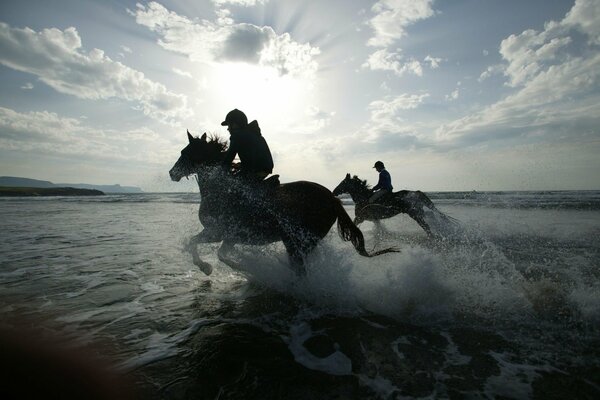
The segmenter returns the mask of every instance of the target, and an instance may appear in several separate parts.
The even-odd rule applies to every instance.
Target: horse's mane
[[[218,152],[222,152],[227,150],[228,146],[227,140],[222,139],[221,137],[216,134],[210,134],[208,137],[207,143],[210,148],[213,149],[217,150]]]
[[[371,188],[371,187],[367,182],[367,180],[362,180],[356,175],[355,174],[352,178],[352,181],[357,184],[365,188],[370,190]]]

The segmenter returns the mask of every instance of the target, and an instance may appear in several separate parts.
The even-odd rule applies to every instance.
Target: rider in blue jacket
[[[389,173],[385,168],[384,163],[378,160],[373,167],[379,172],[379,179],[377,185],[373,187],[373,195],[369,199],[369,203],[373,203],[384,195],[392,192],[393,188],[391,181],[391,177]]]

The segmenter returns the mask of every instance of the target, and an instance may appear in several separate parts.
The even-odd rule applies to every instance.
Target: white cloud
[[[510,78],[509,85],[514,87],[523,85],[543,70],[545,65],[552,63],[559,58],[559,51],[571,42],[571,37],[550,37],[558,33],[555,25],[548,30],[540,33],[533,30],[527,30],[519,35],[512,35],[502,41],[500,47],[500,52],[503,58],[509,62],[509,63],[504,73]]]
[[[21,89],[26,90],[30,90],[34,88],[34,85],[32,83],[28,82],[26,83],[22,86],[21,85]]]
[[[428,93],[418,94],[405,94],[407,93],[396,96],[388,96],[381,100],[377,100],[370,103],[368,107],[371,113],[367,130],[374,136],[378,136],[382,132],[394,132],[399,130],[402,125],[403,120],[401,116],[403,111],[414,109],[420,106],[429,95]]]
[[[110,59],[102,50],[94,49],[87,53],[82,52],[81,39],[76,29],[72,27],[64,30],[53,28],[37,32],[29,28],[22,29],[12,28],[4,23],[0,23],[0,63],[11,68],[36,75],[43,82],[60,92],[85,99],[98,99],[119,98],[137,103],[144,113],[164,122],[190,114],[186,104],[187,100],[185,96],[169,92],[164,85],[151,81],[140,72]]]
[[[437,131],[437,138],[442,141],[466,141],[477,142],[517,135],[533,137],[533,132],[537,137],[558,137],[567,129],[569,136],[600,135],[600,55],[596,47],[597,24],[587,16],[599,13],[600,3],[596,1],[578,0],[561,22],[550,21],[546,23],[543,31],[527,30],[517,35],[511,35],[502,41],[500,48],[501,55],[508,63],[503,70],[509,80],[508,85],[517,91],[480,111],[443,125]],[[588,35],[586,43],[575,43],[571,35],[571,29],[577,29]],[[492,66],[480,76],[480,81],[501,70],[501,66]]]
[[[443,60],[440,58],[433,57],[429,55],[427,55],[424,60],[425,62],[429,63],[431,68],[434,69],[438,69],[441,62]]]
[[[132,52],[131,48],[128,47],[124,45],[121,45],[120,48],[126,53],[132,53]]]
[[[382,48],[372,53],[363,65],[373,70],[382,70],[393,71],[397,76],[401,76],[408,72],[412,73],[418,76],[422,76],[423,72],[421,63],[413,58],[403,61],[400,49],[390,50],[391,45],[406,34],[405,28],[416,22],[433,16],[435,13],[432,7],[433,0],[380,0],[372,6],[371,10],[375,15],[368,21],[368,25],[374,30],[374,36],[368,40],[367,45]],[[427,56],[424,61],[430,64],[431,68],[437,68],[441,59]]]
[[[146,128],[125,131],[101,130],[84,125],[77,119],[62,117],[55,113],[46,111],[21,113],[8,108],[0,107],[0,148],[4,150],[32,152],[38,151],[46,155],[70,156],[84,157],[90,161],[91,159],[116,160],[139,162],[153,165],[170,161],[178,149],[173,148],[172,144],[154,132]]]
[[[445,96],[445,99],[448,101],[453,101],[458,99],[459,97],[459,90],[457,87],[455,90],[450,93],[450,94]]]
[[[9,138],[20,141],[28,141],[33,138],[49,140],[54,142],[58,141],[63,142],[68,139],[66,132],[76,132],[79,128],[79,120],[70,118],[61,118],[56,114],[45,111],[39,112],[19,113],[11,109],[0,107],[0,138],[5,139]]]
[[[335,116],[335,112],[328,112],[314,106],[310,106],[305,111],[305,115],[303,119],[292,124],[290,126],[287,130],[293,134],[313,134],[330,125],[333,117]]]
[[[434,15],[434,11],[432,7],[433,0],[380,0],[372,6],[371,10],[375,13],[374,17],[369,21],[369,25],[373,28],[375,35],[368,41],[368,45],[379,47],[387,47],[397,40],[404,36],[406,27],[416,22],[430,17]]]
[[[480,77],[478,79],[479,82],[482,82],[487,79],[494,75],[496,75],[504,72],[505,68],[503,64],[498,64],[496,65],[488,66],[485,71],[481,73]]]
[[[566,15],[562,22],[564,26],[577,28],[588,36],[590,42],[594,44],[600,44],[600,3],[596,0],[577,0],[571,10]]]
[[[168,50],[186,55],[193,61],[209,63],[231,61],[255,64],[276,69],[281,75],[310,76],[316,72],[318,65],[315,58],[320,52],[319,48],[294,41],[288,33],[278,35],[271,27],[265,26],[261,27],[245,23],[235,24],[228,14],[219,16],[217,23],[206,20],[193,21],[167,9],[157,2],[151,2],[146,6],[138,4],[135,12],[136,22],[159,34],[159,45]]]
[[[429,95],[428,93],[411,95],[407,93],[396,96],[389,96],[382,100],[377,100],[370,103],[369,108],[372,112],[372,119],[379,119],[375,117],[375,115],[390,115],[395,113],[400,110],[416,109]]]
[[[269,1],[267,0],[212,0],[213,3],[217,6],[221,6],[229,4],[234,5],[244,6],[247,7],[254,6],[258,4],[263,4]]]
[[[421,77],[423,73],[422,67],[419,61],[411,59],[404,63],[401,53],[397,52],[398,53],[390,52],[385,49],[380,49],[371,54],[367,60],[362,66],[364,68],[368,68],[372,70],[381,70],[394,72],[396,75],[401,76],[408,72]]]
[[[441,127],[438,131],[439,138],[452,140],[467,135],[479,135],[486,131],[493,131],[517,129],[523,132],[546,126],[568,125],[585,127],[581,132],[574,128],[573,134],[589,132],[590,126],[600,126],[600,96],[598,92],[600,81],[600,53],[586,59],[576,58],[557,66],[553,66],[538,74],[517,92],[475,114],[467,116]],[[598,134],[598,128],[591,128]]]
[[[181,70],[181,69],[176,68],[172,68],[172,71],[178,75],[185,77],[192,78],[193,78],[192,74],[190,72]]]

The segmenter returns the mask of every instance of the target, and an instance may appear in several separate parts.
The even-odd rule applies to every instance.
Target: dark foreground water
[[[430,193],[438,208],[460,222],[437,240],[429,239],[412,220],[402,215],[386,221],[381,235],[370,222],[362,225],[368,248],[397,245],[403,252],[370,259],[359,256],[349,243],[340,241],[334,229],[308,261],[308,277],[299,280],[289,271],[284,246],[238,247],[236,256],[245,271],[234,271],[216,259],[217,245],[201,245],[200,256],[215,267],[210,277],[197,270],[184,248],[185,239],[202,229],[197,219],[198,194],[152,194],[75,198],[0,198],[0,325],[5,332],[14,333],[37,350],[47,337],[59,342],[55,347],[108,363],[141,398],[349,399],[452,398],[600,398],[600,192]]]

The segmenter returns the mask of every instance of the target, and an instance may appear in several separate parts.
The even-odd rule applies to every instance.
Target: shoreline
[[[102,196],[106,194],[100,190],[90,189],[84,189],[68,187],[39,188],[33,187],[6,187],[0,186],[0,197],[16,197],[25,196],[29,197],[46,196]]]

